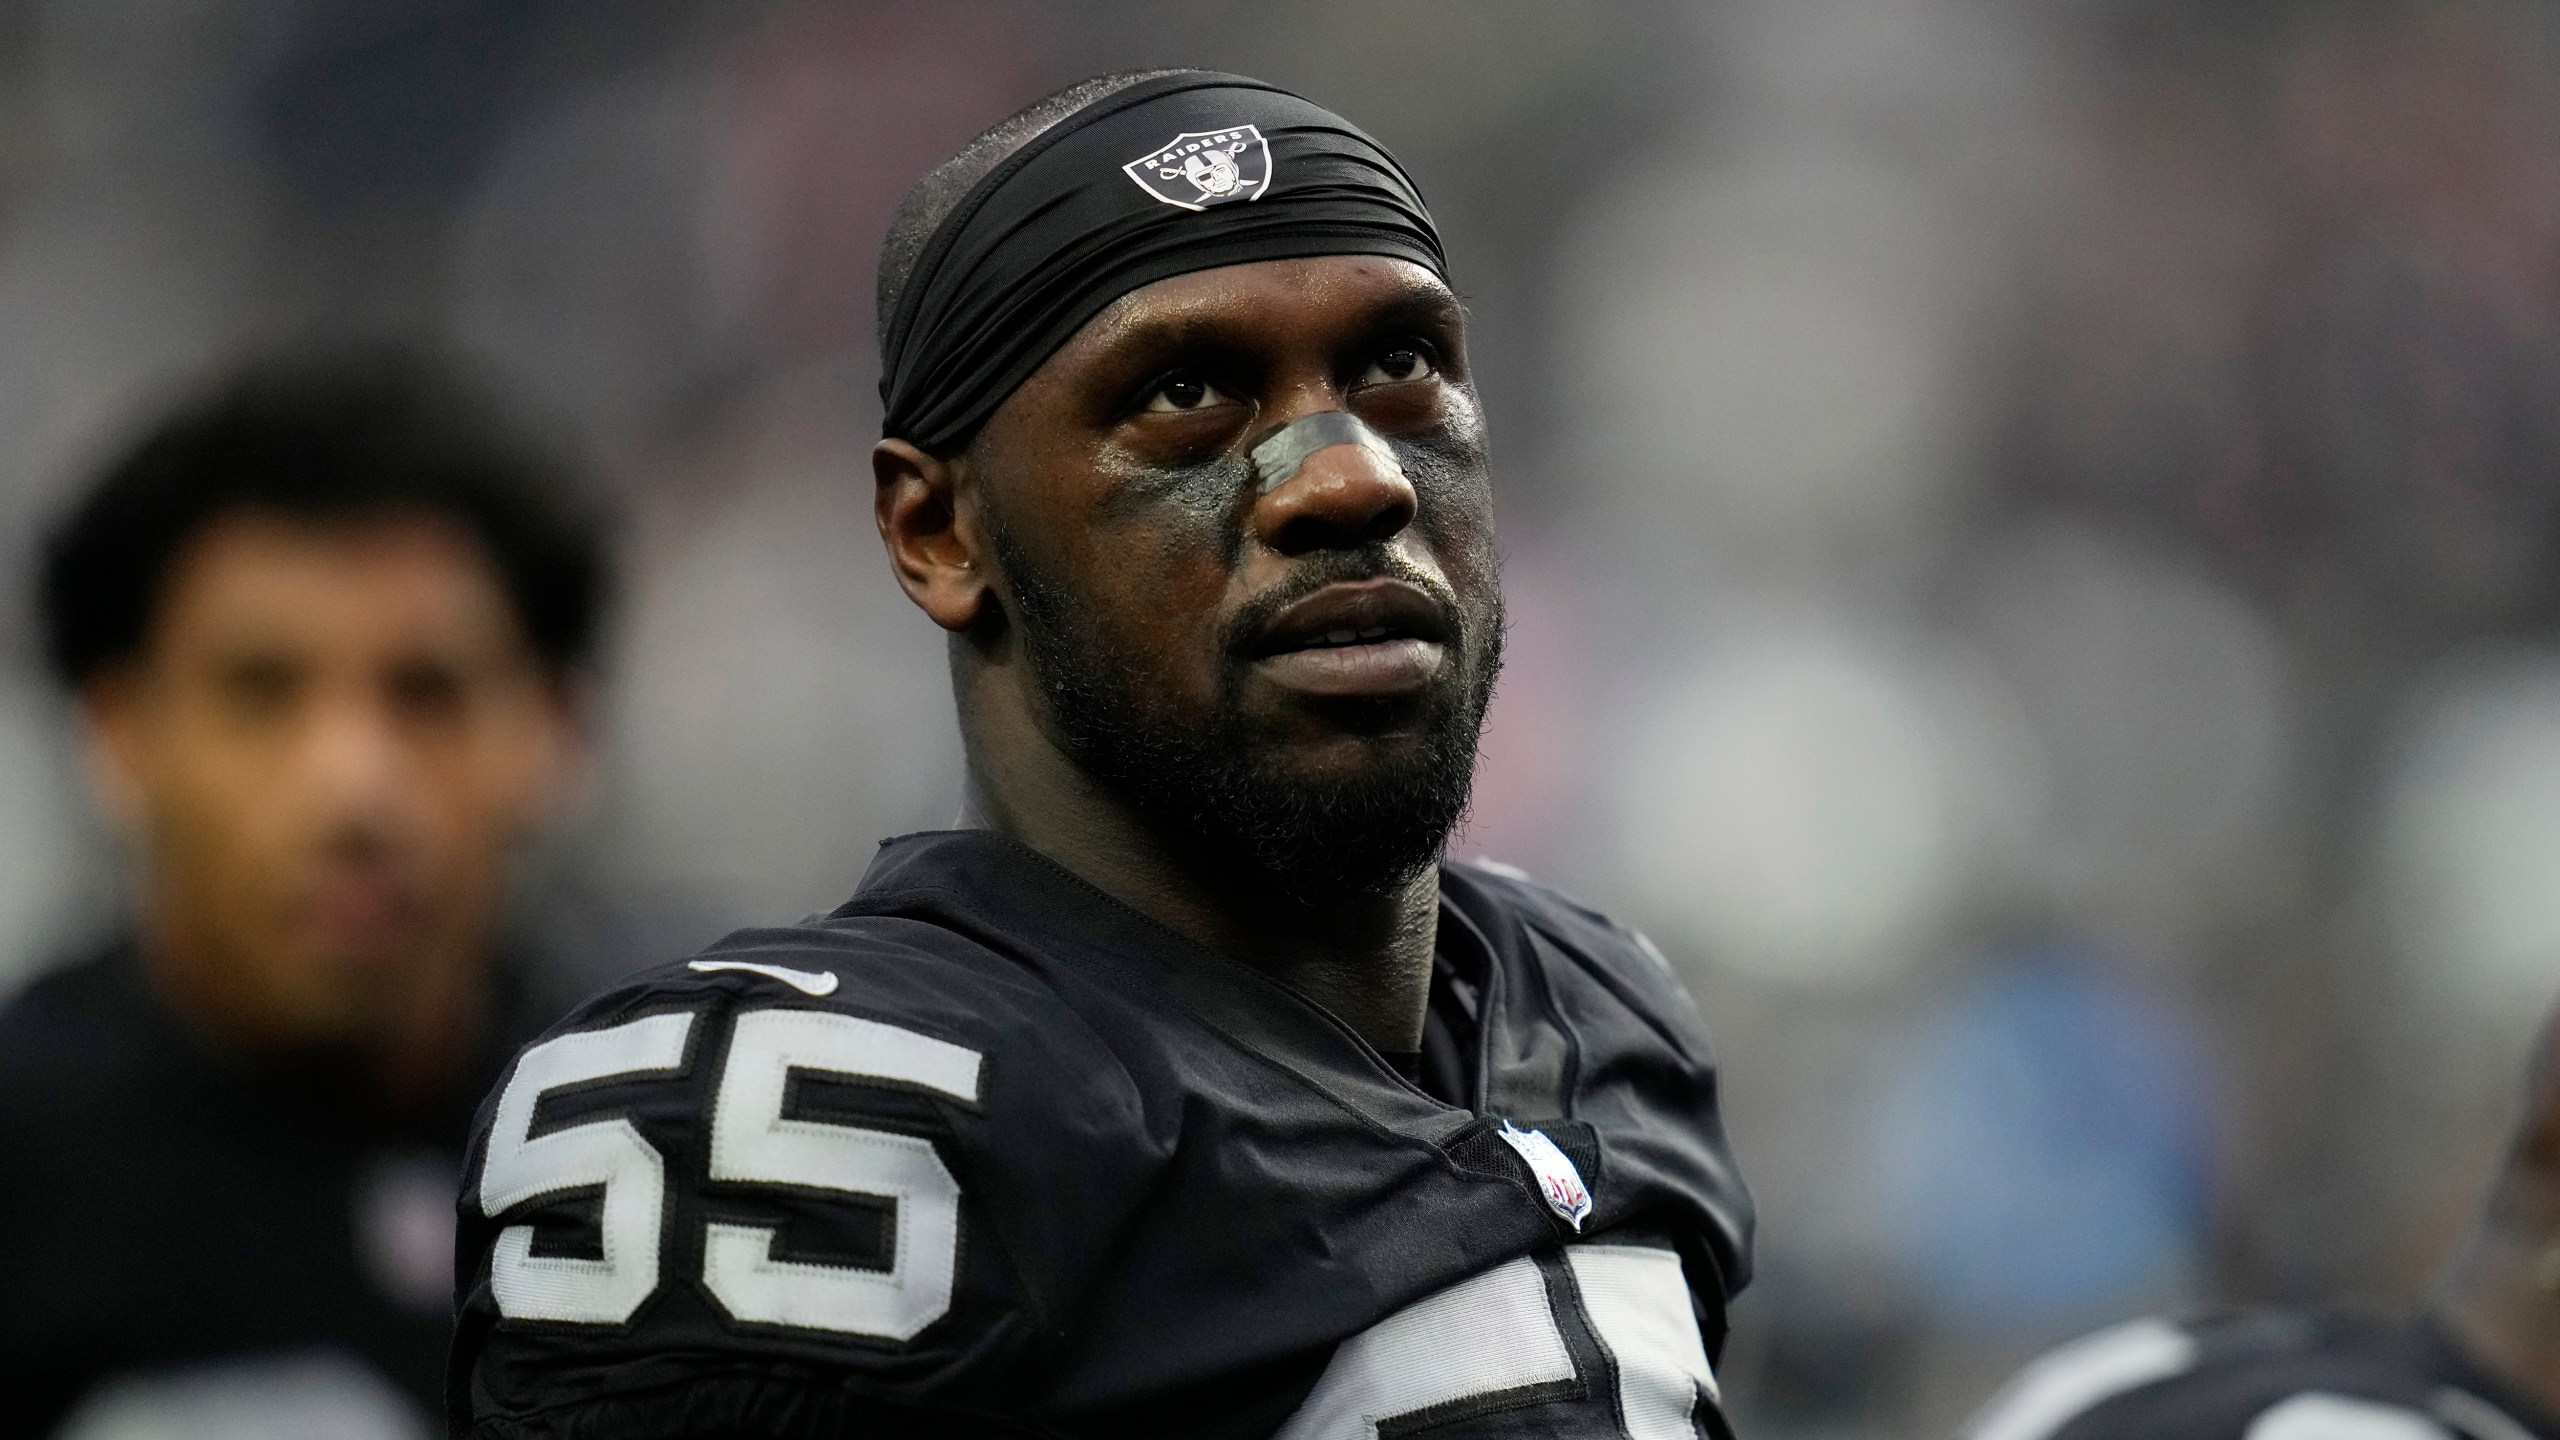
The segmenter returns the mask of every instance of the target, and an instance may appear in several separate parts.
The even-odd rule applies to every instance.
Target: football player
[[[1655,1440],[1723,1433],[1713,1361],[1748,1260],[1749,1207],[1722,1140],[1705,1034],[1673,972],[1639,936],[1514,873],[1441,861],[1464,804],[1502,632],[1484,430],[1438,235],[1409,177],[1377,141],[1300,96],[1239,76],[1180,70],[1089,80],[998,124],[914,187],[884,244],[876,517],[897,582],[944,631],[971,784],[961,829],[889,839],[843,906],[797,925],[749,931],[598,997],[525,1051],[482,1115],[465,1200],[451,1419],[457,1436],[839,1440],[856,1436],[1579,1437]]]
[[[2560,1440],[2560,1012],[2554,1012],[2539,1043],[2522,1118],[2504,1165],[2463,1243],[2418,1314],[2396,1316],[2340,1310],[2243,1312],[2183,1323],[2146,1318],[2081,1339],[2032,1363],[1968,1426],[1970,1440]]]
[[[52,535],[43,574],[43,620],[58,674],[77,694],[104,806],[133,853],[133,914],[124,935],[36,981],[0,1014],[0,1437],[62,1435],[329,1435],[341,1440],[407,1440],[440,1411],[451,1326],[453,1204],[473,1107],[520,1044],[562,1009],[499,939],[511,860],[569,787],[579,746],[575,697],[597,625],[605,563],[595,517],[571,501],[559,460],[427,362],[392,352],[332,350],[258,361],[182,405],[119,457]]]

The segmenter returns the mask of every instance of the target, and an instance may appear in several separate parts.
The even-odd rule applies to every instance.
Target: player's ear
[[[143,678],[138,663],[127,661],[102,666],[82,682],[78,692],[84,732],[83,765],[94,800],[111,825],[129,841],[139,842],[147,819],[146,789],[145,718],[141,715]]]
[[[516,790],[519,825],[528,833],[554,824],[588,804],[595,786],[595,715],[598,698],[592,677],[562,666],[544,673],[530,729],[521,738]]]
[[[897,579],[908,595],[936,624],[956,633],[974,626],[988,600],[987,565],[972,521],[962,502],[960,468],[956,461],[940,459],[903,440],[885,437],[874,446],[875,519]]]

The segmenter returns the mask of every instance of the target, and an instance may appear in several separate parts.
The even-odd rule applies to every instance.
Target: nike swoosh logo
[[[839,986],[841,977],[832,972],[812,972],[756,962],[729,960],[698,960],[689,962],[689,968],[698,972],[743,971],[755,973],[790,985],[813,997],[821,997],[834,993]]]

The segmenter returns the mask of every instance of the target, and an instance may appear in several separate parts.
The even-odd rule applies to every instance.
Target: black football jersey
[[[442,1405],[450,1340],[454,1206],[473,1109],[517,1047],[563,1007],[543,1005],[524,967],[504,965],[482,1052],[439,1098],[397,1113],[368,1102],[351,1066],[320,1057],[245,1056],[202,1035],[162,1001],[130,943],[45,974],[0,1011],[0,1440],[57,1435],[327,1434],[339,1440],[411,1440],[429,1432]]]
[[[1524,879],[1464,865],[1445,869],[1439,935],[1444,982],[1466,988],[1464,1104],[1438,1099],[1322,1009],[1256,971],[1202,950],[1007,837],[962,830],[888,841],[850,903],[797,927],[748,931],[592,1000],[523,1054],[477,1125],[460,1219],[460,1312],[448,1408],[458,1437],[821,1440],[890,1435],[1287,1437],[1690,1437],[1723,1434],[1713,1367],[1729,1298],[1746,1278],[1751,1212],[1719,1129],[1715,1074],[1695,1009],[1642,939]]]
[[[2181,1324],[2153,1318],[2130,1322],[2062,1346],[2026,1367],[1967,1427],[1965,1440],[2560,1440],[2560,1430],[2515,1388],[2481,1367],[2433,1321],[2331,1312],[2266,1311],[2232,1314]]]

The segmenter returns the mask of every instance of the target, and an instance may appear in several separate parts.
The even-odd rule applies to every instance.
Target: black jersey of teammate
[[[1472,990],[1466,1104],[1436,1100],[1327,1013],[1254,971],[1198,949],[1015,842],[987,832],[941,832],[889,841],[848,905],[795,928],[749,931],[588,1003],[527,1052],[480,1118],[462,1217],[462,1300],[450,1408],[457,1436],[794,1439],[913,1434],[1369,1437],[1429,1426],[1434,1437],[1671,1437],[1721,1433],[1711,1361],[1747,1263],[1750,1210],[1719,1130],[1714,1073],[1696,1012],[1660,958],[1633,934],[1526,881],[1465,865],[1443,871],[1440,958]]]
[[[82,1433],[327,1433],[345,1440],[419,1436],[440,1410],[451,1328],[450,1227],[472,1108],[516,1046],[549,1018],[508,973],[482,1055],[440,1101],[394,1114],[363,1102],[346,1069],[319,1057],[262,1061],[228,1052],[181,1021],[152,988],[132,946],[123,944],[39,978],[0,1013],[0,1438],[49,1436],[72,1414]]]
[[[2502,1379],[2486,1371],[2433,1321],[2334,1312],[2247,1312],[2181,1324],[2155,1319],[2131,1322],[2066,1345],[2031,1364],[1967,1427],[1966,1440],[2560,1440],[2560,1427]]]

